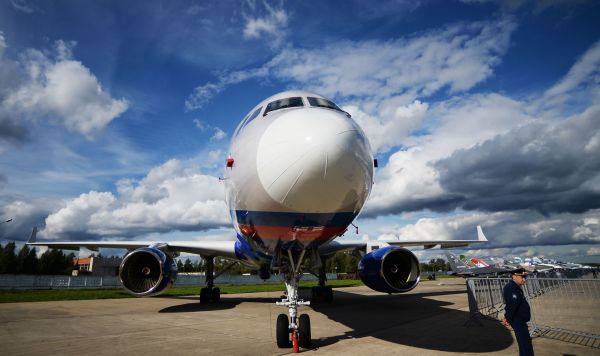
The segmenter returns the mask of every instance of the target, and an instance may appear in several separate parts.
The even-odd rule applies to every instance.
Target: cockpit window
[[[314,97],[308,97],[309,104],[312,106],[330,108],[338,111],[342,111],[339,107],[332,102],[326,99]]]
[[[259,107],[254,111],[248,114],[242,121],[236,130],[234,134],[234,136],[238,136],[237,135],[242,129],[259,115],[261,111],[262,107]]]
[[[290,97],[292,98],[287,98],[274,101],[268,104],[263,115],[264,116],[269,112],[285,108],[294,107],[300,107],[304,106],[303,102],[301,97]]]
[[[244,126],[246,125],[256,118],[259,114],[262,108],[263,107],[260,107],[254,111],[246,121]]]

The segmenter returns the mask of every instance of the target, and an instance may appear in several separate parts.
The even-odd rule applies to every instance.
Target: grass
[[[0,303],[51,301],[80,300],[127,298],[134,297],[123,289],[54,289],[52,290],[32,290],[0,291]],[[221,294],[232,294],[280,291],[286,290],[282,282],[277,284],[235,285],[217,285],[221,290]],[[182,286],[172,288],[162,295],[169,296],[199,295],[200,286]],[[326,283],[334,288],[360,286],[364,284],[359,280],[331,280]],[[306,289],[318,285],[317,281],[300,282],[300,289]]]

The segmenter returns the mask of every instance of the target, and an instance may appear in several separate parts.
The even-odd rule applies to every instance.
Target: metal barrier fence
[[[75,276],[53,275],[0,275],[0,290],[52,289],[66,289],[71,288],[75,289],[110,288],[121,288],[122,284],[117,276]],[[255,275],[229,275],[223,274],[214,281],[218,284],[262,284],[269,283],[273,284],[282,282],[278,275],[274,275],[269,279],[264,281]],[[179,274],[174,286],[202,286],[206,283],[204,275],[194,274]],[[302,280],[317,280],[317,277],[311,274],[305,274]],[[333,280],[337,279],[337,274],[327,274],[327,280]]]
[[[532,317],[529,324],[531,335],[543,336],[584,345],[600,349],[600,279],[569,279],[541,278],[529,277],[524,287],[524,293],[531,307]],[[470,317],[469,322],[479,323],[478,318],[491,318],[499,320],[503,319],[505,305],[503,298],[503,288],[509,282],[511,278],[467,278]]]

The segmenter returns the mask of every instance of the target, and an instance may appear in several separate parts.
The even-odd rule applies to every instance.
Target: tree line
[[[71,274],[74,267],[73,263],[74,253],[65,254],[62,250],[49,249],[38,258],[35,250],[25,245],[17,252],[15,242],[10,242],[3,246],[0,243],[0,274],[44,274],[48,275],[61,274]],[[361,256],[355,251],[353,252],[339,252],[326,259],[326,273],[356,273]],[[241,274],[245,273],[256,274],[256,270],[248,268],[241,264],[236,263],[231,266],[228,260],[215,257],[215,270],[220,271],[229,266],[228,273],[233,274]],[[205,271],[205,263],[201,258],[193,261],[189,257],[183,261],[177,258],[178,271],[184,273]],[[450,271],[449,262],[441,258],[432,259],[427,263],[420,263],[421,272]]]
[[[74,253],[65,254],[63,251],[55,249],[49,249],[38,258],[35,249],[25,245],[16,253],[16,244],[13,242],[9,242],[3,246],[0,243],[0,274],[41,274],[48,275],[71,274],[73,267],[73,263]]]
[[[339,252],[326,259],[326,273],[356,273],[360,256],[357,252]],[[247,273],[252,274],[258,274],[257,270],[249,268],[239,263],[234,263],[232,266],[230,261],[220,258],[214,258],[215,267],[215,271],[221,271],[227,267],[227,274],[238,275]],[[178,272],[186,273],[193,272],[205,272],[206,269],[205,262],[201,259],[193,261],[189,258],[184,259],[186,260],[177,259]],[[308,261],[305,261],[305,271],[309,271],[309,265]]]
[[[420,263],[421,272],[429,272],[450,271],[451,269],[450,265],[445,259],[441,258],[436,258],[438,259],[432,259],[427,263]]]
[[[357,273],[358,264],[361,258],[360,254],[356,251],[345,251],[338,252],[326,259],[326,267],[325,269],[327,273],[347,273],[352,274]],[[220,271],[228,267],[228,274],[242,274],[244,273],[257,274],[257,270],[251,269],[246,267],[241,264],[237,263],[232,266],[228,265],[232,262],[225,259],[215,258],[215,271]],[[193,261],[188,258],[184,261],[178,258],[177,263],[179,272],[205,272],[205,262],[201,259]],[[427,272],[450,271],[451,269],[449,264],[445,259],[437,258],[425,263],[420,263],[421,272]],[[309,271],[309,263],[305,260],[305,271]]]

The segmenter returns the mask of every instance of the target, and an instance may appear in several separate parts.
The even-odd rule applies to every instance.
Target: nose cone
[[[316,108],[312,109],[291,110],[273,118],[273,122],[266,130],[258,145],[257,160],[258,175],[262,185],[271,198],[286,207],[295,211],[315,213],[326,212],[358,212],[362,207],[371,189],[373,173],[373,160],[371,150],[363,131],[352,119],[337,111]]]

